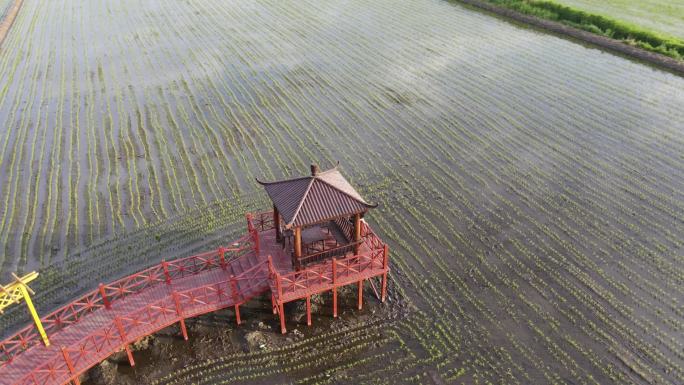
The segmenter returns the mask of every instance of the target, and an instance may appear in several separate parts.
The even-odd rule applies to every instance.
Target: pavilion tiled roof
[[[377,205],[368,204],[335,167],[335,168],[308,176],[272,182],[263,182],[256,180],[263,185],[288,228],[316,223],[335,218],[364,212]]]

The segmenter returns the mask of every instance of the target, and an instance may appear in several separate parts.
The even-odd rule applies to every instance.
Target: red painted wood
[[[111,309],[111,305],[106,295],[105,291],[104,284],[100,284],[99,287],[99,291],[102,298],[104,304],[107,309]]]
[[[359,281],[358,282],[358,310],[362,310],[363,302],[363,279]]]
[[[76,372],[68,352],[67,352],[66,348],[62,347],[61,350],[64,358],[65,364],[66,364],[68,368],[70,373],[75,374]],[[77,375],[74,380],[74,384],[76,385],[80,385],[80,381]]]
[[[384,248],[383,261],[383,269],[384,271],[382,275],[381,301],[382,302],[384,303],[386,299],[387,289],[387,275],[389,259],[389,249],[388,245],[385,244]]]
[[[46,316],[42,319],[52,345],[45,348],[32,325],[28,325],[17,333],[0,343],[0,385],[66,384],[122,347],[126,347],[145,336],[179,322],[186,340],[185,319],[235,305],[238,318],[239,305],[260,294],[270,290],[274,309],[279,313],[282,333],[286,333],[284,303],[329,290],[333,291],[335,316],[337,312],[336,288],[382,274],[384,295],[388,258],[384,244],[372,231],[365,222],[361,220],[361,235],[364,240],[357,255],[339,259],[335,262],[312,265],[298,272],[293,271],[290,257],[275,239],[275,231],[267,219],[272,215],[256,214],[257,226],[249,224],[251,231],[230,248],[222,248],[194,256],[164,262],[132,275],[102,286]],[[310,324],[310,310],[306,322]],[[70,368],[66,360],[72,360]],[[132,365],[132,356],[127,348]]]
[[[226,270],[227,267],[225,259],[225,250],[223,247],[219,247],[219,251],[220,263],[222,269],[225,270]]]
[[[336,275],[337,277],[336,266],[336,260],[333,258],[331,261],[331,266],[333,282],[332,295],[333,293],[333,317],[336,318],[338,314],[337,309],[337,282]]]
[[[285,316],[283,302],[279,303],[279,314],[281,330],[281,333],[284,334],[287,332],[285,322]]]

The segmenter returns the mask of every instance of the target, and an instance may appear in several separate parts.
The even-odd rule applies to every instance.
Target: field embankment
[[[684,39],[684,6],[684,2],[668,0],[556,0],[550,0],[558,3],[593,14],[599,15],[618,20],[658,33],[671,36],[681,40]]]
[[[458,0],[461,2],[479,8],[522,22],[554,32],[566,35],[627,55],[679,72],[684,74],[684,41],[671,37],[664,36],[623,22],[551,2],[545,1],[505,0]]]
[[[2,43],[7,33],[11,27],[18,12],[21,7],[23,0],[10,0],[9,5],[8,3],[6,9],[0,6],[0,46]]]

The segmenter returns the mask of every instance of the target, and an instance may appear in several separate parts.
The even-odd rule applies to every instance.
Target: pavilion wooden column
[[[353,240],[355,244],[354,247],[354,253],[355,255],[359,254],[361,235],[361,222],[360,224],[361,215],[358,213],[354,215],[354,229]]]
[[[301,233],[301,227],[295,227],[294,232],[294,247],[295,265],[296,269],[299,269],[299,265],[301,256],[302,256]]]
[[[280,221],[280,215],[278,210],[276,206],[274,204],[273,207],[273,216],[274,226],[276,234],[276,241],[280,243],[282,236],[281,237]]]

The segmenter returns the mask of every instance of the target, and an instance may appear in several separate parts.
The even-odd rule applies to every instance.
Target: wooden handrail
[[[169,296],[147,304],[142,308],[136,309],[123,316],[119,315],[113,320],[73,344],[74,347],[63,348],[62,354],[54,355],[39,366],[26,373],[16,384],[24,384],[31,380],[36,372],[48,372],[48,368],[57,367],[57,362],[64,361],[64,354],[69,352],[82,354],[83,352],[100,353],[104,350],[114,352],[124,345],[134,342],[139,335],[132,336],[131,330],[139,332],[139,328],[143,328],[145,324],[159,323],[159,327],[165,327],[168,322],[180,322],[184,337],[187,339],[187,331],[185,331],[184,322],[186,306],[192,306],[193,302],[187,299],[192,298],[198,303],[207,302],[207,289],[213,289],[213,293],[219,293],[218,288],[225,287],[232,281],[229,279],[181,291],[173,291]],[[93,351],[93,336],[100,337],[111,335],[111,331],[116,331],[120,338],[120,342],[107,347],[101,346],[102,350]],[[268,261],[263,261],[234,278],[239,279],[244,275],[267,267]],[[210,311],[225,307],[224,300],[215,300],[211,303],[216,307]],[[70,377],[78,375],[82,370],[69,370]],[[173,316],[168,315],[164,310],[170,307],[174,308]],[[240,295],[253,289],[255,285],[250,285],[246,290],[239,291]],[[126,320],[136,320],[136,322],[121,322]],[[267,281],[266,276],[260,283]],[[144,333],[150,334],[148,330]],[[35,381],[30,383],[39,383]]]
[[[301,266],[307,263],[311,260],[326,254],[333,254],[340,251],[347,249],[352,250],[355,245],[363,243],[363,240],[357,242],[353,242],[340,246],[324,250],[316,253],[304,255],[298,259]]]
[[[161,262],[148,268],[104,285],[55,310],[42,318],[41,320],[46,326],[46,331],[50,334],[59,330],[66,324],[79,320],[83,315],[100,308],[105,307],[128,295],[137,293],[152,285],[171,280],[180,276],[191,275],[207,270],[221,267],[219,254],[220,250],[218,249],[196,255]],[[28,325],[0,342],[0,366],[4,366],[8,362],[17,354],[39,342],[41,337],[32,332],[33,326]],[[244,251],[249,250],[249,246],[242,246],[249,239],[247,234],[234,242],[242,245],[238,247],[222,248],[224,252],[237,253],[236,257],[226,262],[230,263]],[[75,306],[75,304],[90,304],[87,306]],[[140,277],[147,278],[141,281]]]

